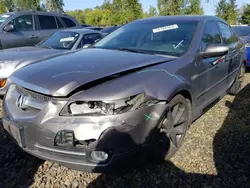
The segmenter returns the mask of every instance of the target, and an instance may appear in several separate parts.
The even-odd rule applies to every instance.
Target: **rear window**
[[[72,20],[68,18],[63,17],[61,18],[67,27],[75,27],[76,25]]]
[[[38,15],[39,23],[40,21],[40,26],[42,30],[53,29],[57,29],[56,20],[55,22],[55,18],[56,17],[52,16]]]

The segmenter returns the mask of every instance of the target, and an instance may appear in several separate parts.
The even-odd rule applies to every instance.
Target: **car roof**
[[[90,27],[85,27],[90,29],[93,28],[102,28],[104,27],[92,26],[88,26]]]
[[[75,32],[82,34],[95,33],[96,33],[100,34],[101,33],[95,30],[88,29],[82,28],[84,29],[66,29],[58,31],[58,32],[62,32],[66,31]]]
[[[8,14],[26,14],[30,13],[41,14],[47,15],[62,16],[66,16],[71,17],[65,13],[51,12],[36,11],[28,10],[24,10],[26,11],[21,11],[11,12],[5,13]]]
[[[160,16],[147,18],[139,20],[134,21],[134,22],[147,21],[162,21],[166,20],[177,21],[181,20],[186,21],[190,21],[195,20],[193,21],[198,21],[205,20],[203,21],[210,20],[215,20],[225,22],[224,20],[220,18],[215,16],[203,15],[181,15],[179,16]]]

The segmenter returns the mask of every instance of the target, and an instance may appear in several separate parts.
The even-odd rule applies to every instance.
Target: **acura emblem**
[[[29,98],[30,96],[26,94],[27,95],[20,95],[17,100],[16,103],[17,107],[23,110],[25,110],[29,107],[25,105],[25,103]]]

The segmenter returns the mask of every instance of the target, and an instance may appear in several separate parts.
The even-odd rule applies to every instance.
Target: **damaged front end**
[[[16,85],[12,85],[5,97],[4,108],[5,117],[4,119],[5,129],[11,133],[11,127],[16,125],[23,130],[21,143],[17,143],[26,151],[40,158],[55,161],[73,169],[94,172],[104,172],[117,171],[117,169],[124,170],[130,165],[134,165],[145,160],[146,160],[149,147],[156,127],[166,107],[166,101],[157,99],[143,92],[134,95],[119,99],[111,100],[80,100],[76,97],[64,98],[51,97],[35,92],[26,89]],[[12,134],[14,138],[17,136]]]

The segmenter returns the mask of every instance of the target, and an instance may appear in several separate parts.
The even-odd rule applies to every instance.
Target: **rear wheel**
[[[172,157],[176,153],[180,147],[183,141],[190,123],[191,115],[191,104],[189,100],[185,98],[181,95],[176,95],[169,103],[169,109],[166,110],[162,117],[152,143],[152,148],[150,152],[151,159],[155,162],[160,163],[165,161]]]
[[[229,94],[233,95],[237,95],[240,90],[241,90],[243,81],[244,81],[244,76],[246,69],[244,64],[242,62],[242,64],[235,80],[233,84],[230,89]]]

